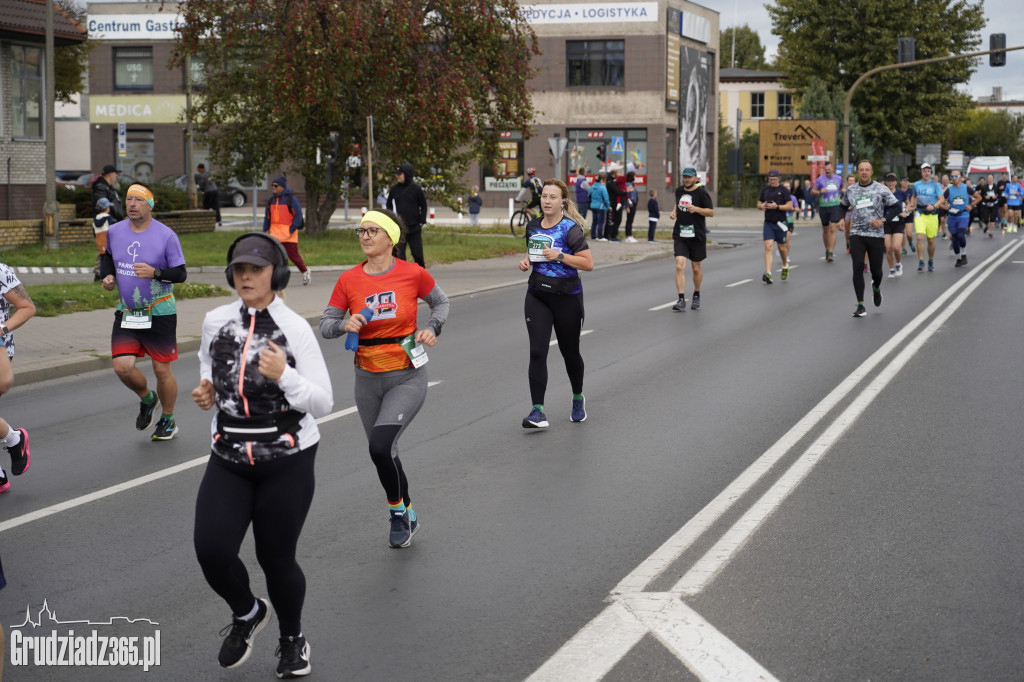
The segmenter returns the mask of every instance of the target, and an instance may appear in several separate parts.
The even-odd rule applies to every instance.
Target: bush
[[[58,184],[57,189],[57,203],[74,204],[76,217],[91,219],[95,214],[91,196],[92,188],[87,186],[79,186],[69,187]],[[155,210],[162,212],[186,210],[192,207],[187,192],[170,185],[154,184],[152,187],[155,199]],[[129,183],[121,183],[119,190],[123,203]]]

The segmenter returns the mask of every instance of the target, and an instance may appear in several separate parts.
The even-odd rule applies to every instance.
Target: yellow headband
[[[127,191],[126,196],[136,195],[142,198],[153,208],[155,203],[154,196],[151,191],[142,185],[138,184],[132,184]]]
[[[382,228],[388,235],[393,244],[397,245],[400,241],[401,231],[397,223],[387,215],[379,211],[369,211],[361,218],[360,225],[367,222],[371,222]]]

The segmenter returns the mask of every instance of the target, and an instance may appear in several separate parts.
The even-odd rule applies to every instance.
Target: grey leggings
[[[355,371],[354,393],[356,406],[369,442],[370,455],[388,499],[393,504],[403,499],[407,507],[411,504],[406,476],[398,455],[397,441],[424,403],[427,391],[427,374],[425,368],[399,370],[377,373],[367,371],[357,367]]]

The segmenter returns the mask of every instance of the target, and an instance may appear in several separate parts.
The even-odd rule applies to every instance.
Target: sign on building
[[[762,120],[759,124],[759,174],[765,174],[773,168],[785,174],[810,175],[812,157],[831,156],[835,145],[836,135],[836,120],[783,120]],[[823,141],[825,145],[814,145],[815,141]]]

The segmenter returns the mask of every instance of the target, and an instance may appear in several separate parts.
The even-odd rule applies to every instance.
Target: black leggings
[[[853,284],[858,302],[863,302],[865,287],[863,274],[863,269],[865,254],[867,254],[874,287],[879,288],[882,282],[885,253],[884,238],[865,237],[858,235],[851,235],[850,242],[850,251],[853,269]]]
[[[554,329],[559,348],[563,357],[573,394],[583,393],[584,362],[580,352],[580,335],[584,318],[583,294],[551,294],[528,289],[525,300],[524,310],[530,345],[530,358],[528,374],[532,404],[543,404],[548,376],[547,360],[552,328]]]
[[[246,569],[238,554],[248,527],[252,524],[257,559],[265,574],[269,598],[278,616],[281,637],[301,635],[301,617],[306,585],[305,577],[295,558],[298,539],[311,503],[315,486],[314,465],[317,443],[295,454],[251,465],[227,462],[215,454],[211,456],[198,492],[193,544],[207,583],[227,602],[236,618],[251,612],[255,602]]]

